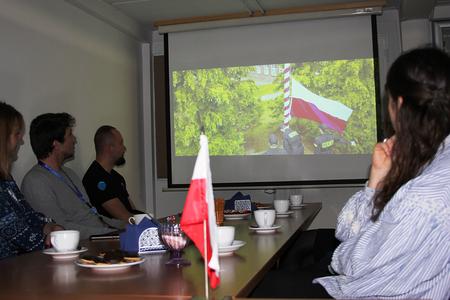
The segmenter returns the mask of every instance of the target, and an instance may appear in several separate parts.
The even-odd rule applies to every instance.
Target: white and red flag
[[[290,115],[294,117],[308,119],[325,125],[329,128],[337,131],[341,133],[345,130],[348,120],[352,114],[353,110],[340,102],[335,100],[328,99],[313,93],[296,80],[292,80],[291,108]]]
[[[214,288],[219,285],[220,281],[219,272],[218,246],[217,239],[217,228],[215,215],[214,200],[211,177],[208,143],[207,137],[203,133],[200,137],[200,149],[196,161],[192,178],[183,211],[180,224],[182,229],[194,243],[199,250],[208,265],[208,275],[211,287]],[[205,259],[205,249],[207,254]],[[206,221],[206,226],[203,225]],[[206,228],[206,233],[203,229]]]

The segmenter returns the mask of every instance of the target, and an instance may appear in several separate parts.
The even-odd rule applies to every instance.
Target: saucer
[[[43,253],[49,255],[50,255],[56,260],[63,260],[76,258],[80,255],[79,254],[84,252],[88,250],[86,247],[82,247],[81,249],[70,251],[58,252],[53,248],[51,248],[43,250]]]
[[[227,220],[242,220],[246,218],[250,215],[251,215],[251,212],[247,212],[249,213],[240,213],[228,214],[224,214],[224,219]]]
[[[288,212],[280,213],[276,213],[276,217],[279,218],[286,218],[290,216],[290,215],[294,213],[293,211],[286,211]]]
[[[281,225],[274,225],[271,227],[264,228],[256,227],[249,227],[250,230],[255,232],[258,233],[263,234],[272,233],[276,231],[277,229],[281,228]]]
[[[293,206],[295,205],[290,205],[290,208],[294,210],[296,210],[304,208],[306,205],[307,204],[299,204],[301,205]]]
[[[82,268],[86,268],[91,269],[96,272],[114,272],[123,271],[131,267],[132,266],[141,264],[146,260],[143,258],[138,261],[123,263],[124,262],[113,264],[84,264],[79,261],[74,262],[76,265]]]
[[[229,256],[231,255],[237,250],[246,244],[246,242],[238,240],[234,240],[232,244],[232,245],[227,246],[223,246],[218,248],[219,256]]]

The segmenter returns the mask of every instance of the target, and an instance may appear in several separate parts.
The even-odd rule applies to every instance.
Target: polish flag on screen
[[[211,177],[208,143],[207,137],[203,133],[200,137],[200,148],[195,165],[193,174],[180,223],[182,229],[194,243],[202,255],[205,259],[204,239],[206,235],[208,273],[211,288],[215,288],[220,282],[219,273],[219,261],[218,256],[217,229],[214,205],[214,200]],[[207,224],[205,236],[203,223],[206,219]]]
[[[291,107],[291,116],[308,119],[326,125],[328,128],[333,129],[341,133],[345,130],[348,120],[352,113],[352,109],[337,101],[328,99],[315,94],[307,89],[302,84],[295,80],[292,80]]]

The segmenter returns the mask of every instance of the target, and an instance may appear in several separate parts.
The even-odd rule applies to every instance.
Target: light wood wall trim
[[[184,18],[165,20],[160,20],[153,23],[155,27],[174,25],[197,23],[205,22],[237,19],[257,17],[282,15],[295,14],[308,13],[329,11],[349,9],[355,9],[371,7],[382,7],[386,5],[386,0],[367,0],[369,1],[350,2],[331,4],[308,5],[308,6],[297,7],[278,9],[268,10],[264,13],[257,11],[250,14],[248,12],[227,14],[208,16],[203,16]]]

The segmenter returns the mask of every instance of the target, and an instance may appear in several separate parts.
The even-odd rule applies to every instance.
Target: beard
[[[65,151],[65,153],[63,153],[64,157],[64,161],[67,162],[65,161],[70,161],[74,159],[75,157],[75,144],[69,151]]]
[[[116,166],[123,166],[126,162],[125,158],[124,157],[123,155],[121,158],[120,156],[120,158],[116,160],[115,165]]]

